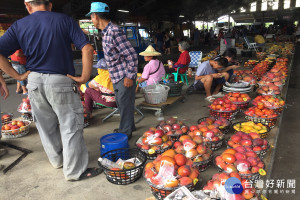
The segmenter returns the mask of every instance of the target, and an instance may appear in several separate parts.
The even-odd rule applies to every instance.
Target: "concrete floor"
[[[2,141],[8,142],[17,146],[29,149],[33,151],[17,165],[4,175],[1,172],[0,179],[0,199],[10,200],[27,199],[33,200],[38,199],[67,199],[81,199],[107,199],[114,200],[119,199],[142,200],[152,196],[150,188],[142,177],[134,183],[125,186],[115,185],[108,182],[103,174],[91,179],[75,182],[69,182],[64,180],[62,169],[53,169],[49,162],[41,144],[39,136],[34,124],[32,124],[28,135],[24,137],[16,139],[3,139]],[[97,160],[100,154],[100,144],[99,139],[106,134],[111,133],[113,129],[118,127],[119,121],[119,117],[115,116],[103,123],[102,120],[112,110],[106,109],[100,109],[94,111],[94,118],[89,127],[84,130],[84,137],[89,153],[89,166],[93,167],[97,166]],[[204,94],[186,96],[186,103],[178,102],[165,110],[164,114],[165,118],[175,116],[181,119],[188,125],[192,125],[196,123],[199,118],[209,116],[207,105],[209,105],[204,99]],[[158,123],[157,119],[154,115],[154,111],[143,110],[145,117],[141,122],[137,124],[137,130],[130,141],[130,147],[135,147],[134,143],[148,128],[154,126]],[[1,110],[5,112],[13,112],[17,118],[20,114],[16,112],[17,106],[21,101],[22,96],[14,93],[16,85],[12,83],[9,87],[11,94],[9,98],[5,101],[1,100]],[[0,159],[0,164],[7,166],[19,157],[21,153],[13,149],[7,148],[9,153]],[[217,170],[213,165],[206,171],[201,173],[200,186],[205,184]],[[291,153],[291,144],[297,145],[294,135],[287,145],[280,146],[280,152]],[[266,164],[267,174],[270,170],[272,159],[272,155],[270,150],[264,159]],[[271,145],[275,146],[275,137],[278,131],[276,127],[272,129],[268,138]],[[296,162],[291,162],[291,158],[285,161],[286,164],[285,168],[295,169],[290,166],[295,166]],[[139,94],[136,100],[136,105],[138,105],[145,99]],[[244,116],[240,113],[234,121],[235,122],[244,120]],[[293,124],[297,127],[298,114],[291,113],[296,121]],[[225,145],[221,150],[215,152],[215,155],[219,154],[225,149]],[[286,130],[281,128],[281,135],[287,134]],[[280,171],[276,172],[274,167],[273,174],[282,175]],[[300,174],[295,170],[293,177]],[[283,199],[300,199],[300,198],[280,198]],[[280,158],[277,153],[275,158]],[[300,157],[294,157],[294,160]],[[282,165],[278,168],[282,169]],[[285,113],[284,117],[288,116]]]

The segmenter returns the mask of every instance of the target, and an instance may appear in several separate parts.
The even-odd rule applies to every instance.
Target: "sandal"
[[[216,93],[218,94],[214,94],[211,96],[216,97],[223,97],[225,95],[221,92]]]
[[[209,96],[204,99],[211,103],[216,99],[212,96]]]
[[[82,180],[94,177],[102,173],[103,171],[103,169],[97,168],[87,168],[85,172],[82,173],[78,180],[68,180],[71,181],[75,181]]]

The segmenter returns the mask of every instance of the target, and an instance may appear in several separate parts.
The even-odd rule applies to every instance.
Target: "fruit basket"
[[[24,120],[20,122],[23,122],[22,126],[17,126],[13,128],[15,129],[7,130],[3,130],[3,128],[7,129],[6,128],[5,126],[9,126],[11,125],[7,124],[4,126],[3,126],[1,131],[2,135],[3,138],[12,139],[22,137],[28,134],[29,133],[29,129],[31,122],[32,121]],[[15,126],[14,124],[13,126]]]
[[[213,153],[208,160],[198,162],[194,162],[193,167],[197,168],[200,172],[202,172],[208,169],[208,168],[211,164],[213,157]]]
[[[106,179],[110,182],[114,184],[121,185],[126,185],[134,182],[140,178],[143,172],[144,166],[147,160],[145,153],[137,149],[121,148],[123,149],[118,149],[110,151],[107,152],[102,155],[103,158],[106,158],[114,162],[115,162],[120,158],[124,160],[125,159],[135,158],[138,159],[140,164],[135,167],[131,169],[126,169],[122,170],[118,169],[114,170],[116,168],[110,169],[107,167],[102,165],[101,162],[98,161],[99,166],[103,169],[104,169],[104,174],[106,175]]]
[[[242,111],[246,110],[249,105],[249,103],[251,99],[249,95],[244,93],[236,92],[230,92],[224,96],[227,97],[232,103],[236,105],[239,112],[244,112]]]
[[[180,137],[179,141],[176,141],[173,146],[173,148],[177,154],[182,154],[193,161],[193,167],[197,168],[200,171],[205,171],[210,165],[212,159],[213,153],[212,149],[205,143],[204,144],[204,139],[202,136],[198,135],[191,137],[188,135]]]
[[[220,129],[223,133],[223,134],[227,134],[229,132],[232,122],[222,117],[215,118],[213,117],[205,117],[198,119],[197,122],[199,126],[202,122],[207,122],[207,120],[211,118],[213,120],[212,123],[217,125],[219,130]],[[220,120],[220,122],[224,122],[223,124],[219,124],[218,120]]]
[[[231,121],[235,119],[235,115],[236,116],[238,112],[237,110],[229,111],[219,111],[217,110],[209,109],[210,115],[216,118],[217,118],[221,117],[226,118],[226,119]]]
[[[251,127],[249,124],[248,128],[249,126],[248,130],[241,128],[241,125],[244,123],[249,123],[249,121],[240,121],[242,122],[237,122],[231,125],[233,126],[234,132],[241,131],[247,133],[255,133],[259,134],[260,138],[264,138],[263,139],[267,137],[270,131],[270,127],[262,124],[261,123],[257,123],[253,122],[252,129]],[[258,129],[253,129],[256,128]]]
[[[267,95],[263,95],[265,96],[257,96],[252,102],[253,105],[257,106],[259,104],[263,104],[265,107],[270,109],[274,111],[279,114],[282,112],[285,106],[285,101],[279,96]]]
[[[148,183],[151,189],[151,191],[155,198],[159,200],[163,200],[165,198],[170,194],[180,187],[173,188],[169,188],[159,187],[158,186],[153,184],[149,181],[147,180],[146,182]],[[195,185],[191,184],[186,186],[189,191],[193,191],[194,190],[194,186]]]
[[[251,150],[254,152],[262,159],[267,152],[270,146],[267,140],[265,139],[260,138],[259,134],[257,133],[253,133],[253,132],[249,134],[241,132],[238,132],[234,134],[227,140],[227,148],[235,148],[240,146],[244,146],[246,149]]]
[[[166,196],[182,186],[185,186],[193,191],[194,186],[200,178],[199,175],[200,173],[198,169],[193,166],[193,162],[191,159],[180,153],[176,153],[176,150],[170,149],[157,157],[154,161],[147,163],[144,169],[144,176],[151,189],[151,190],[158,199],[164,199]]]
[[[255,173],[251,173],[247,174],[238,172],[238,173],[242,179],[246,179],[254,182],[257,180],[259,180],[261,176],[259,172]],[[224,172],[229,173],[227,172],[223,169],[219,167],[216,163],[216,160],[215,159],[217,156],[213,159],[213,163],[216,167],[219,173],[220,172]]]
[[[21,113],[21,116],[24,120],[33,121],[33,117],[31,112],[26,112],[28,113]]]
[[[2,125],[4,125],[10,123],[12,121],[13,115],[12,113],[1,113],[1,119]]]
[[[140,137],[135,143],[138,149],[142,151],[146,155],[147,159],[153,160],[159,155],[163,153],[167,150],[172,148],[173,144],[173,142],[171,141],[167,141],[169,142],[168,145],[154,145],[151,147],[145,147],[144,143],[143,145],[142,137]]]
[[[261,118],[254,116],[245,115],[245,119],[249,121],[252,121],[256,123],[260,123],[269,127],[270,128],[274,128],[277,121],[277,117],[267,118]]]
[[[218,141],[213,141],[207,142],[207,146],[213,150],[214,151],[216,151],[221,148],[225,140],[225,137],[224,137]]]

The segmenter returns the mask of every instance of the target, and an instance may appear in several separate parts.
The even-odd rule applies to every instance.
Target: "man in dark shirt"
[[[83,137],[83,108],[77,91],[76,82],[80,83],[84,83],[89,80],[92,68],[93,50],[86,37],[74,20],[63,14],[51,12],[52,4],[49,0],[25,0],[25,6],[30,15],[23,18],[15,22],[0,39],[0,68],[9,75],[18,80],[24,80],[28,75],[28,94],[31,104],[33,117],[37,127],[45,151],[51,164],[55,168],[63,168],[64,175],[67,180],[80,180],[86,178],[92,177],[99,174],[101,170],[94,168],[87,168],[88,162],[88,154]],[[26,69],[28,70],[25,74],[19,75],[12,67],[6,58],[18,49],[22,49],[27,59]],[[82,60],[83,66],[81,77],[75,77],[75,70],[73,65],[71,43],[75,44],[76,47],[82,51]]]

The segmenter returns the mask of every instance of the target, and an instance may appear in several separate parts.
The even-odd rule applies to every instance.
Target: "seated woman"
[[[149,45],[146,50],[140,53],[139,55],[144,56],[144,60],[149,62],[144,67],[142,75],[137,81],[140,84],[137,86],[142,87],[144,87],[148,85],[153,85],[151,84],[159,83],[165,75],[165,70],[163,65],[162,62],[157,59],[157,56],[161,56],[161,53],[157,52],[151,45]]]
[[[106,65],[106,61],[104,59],[100,59],[97,64],[92,67],[98,68],[98,75],[92,80],[88,83],[88,87],[85,91],[84,95],[85,103],[85,112],[91,116],[88,117],[92,118],[91,117],[93,106],[93,101],[94,101],[108,107],[116,107],[115,97],[114,92],[113,85],[109,76],[109,73]]]
[[[191,59],[188,51],[186,50],[189,48],[189,44],[185,41],[183,41],[178,44],[178,49],[181,53],[179,58],[177,62],[174,64],[173,64],[174,62],[170,60],[168,60],[168,64],[169,64],[168,68],[166,68],[166,73],[170,74],[171,73],[176,72],[178,67],[180,67],[179,72],[180,74],[184,74],[187,71],[189,63],[190,63]]]

